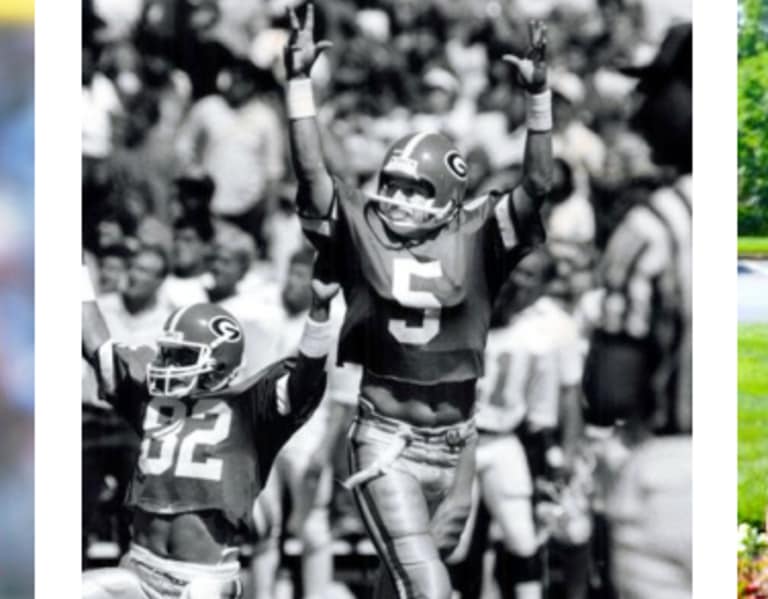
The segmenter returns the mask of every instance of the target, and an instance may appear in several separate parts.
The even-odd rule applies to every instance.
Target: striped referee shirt
[[[611,237],[601,264],[601,281],[604,291],[598,329],[606,334],[627,336],[634,339],[651,341],[656,354],[652,384],[654,405],[650,425],[654,430],[668,432],[690,432],[691,426],[691,176],[684,176],[673,186],[660,189],[644,202],[630,209]]]

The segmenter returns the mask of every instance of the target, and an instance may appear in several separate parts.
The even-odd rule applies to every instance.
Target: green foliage
[[[765,38],[765,12],[763,4],[763,0],[740,0],[739,5],[740,16],[739,31],[739,58],[756,55],[765,50],[766,41]]]
[[[739,123],[738,135],[739,185],[739,202],[754,202],[768,207],[768,48],[762,0],[743,0],[740,5],[741,17],[739,32],[739,95],[738,99]],[[757,234],[761,229],[750,229],[754,222],[751,216],[745,223],[746,229],[739,231],[743,234]]]
[[[765,441],[768,436],[768,350],[768,325],[743,325],[739,327],[738,344],[738,387],[739,395],[738,418],[738,521],[749,523],[760,528],[764,525],[765,510],[768,503],[768,487],[765,483],[768,478],[768,449]]]
[[[749,204],[743,203],[738,205],[738,233],[739,237],[760,236],[768,235],[768,208],[758,204]]]

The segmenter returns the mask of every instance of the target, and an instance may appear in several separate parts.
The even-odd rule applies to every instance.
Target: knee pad
[[[313,508],[307,515],[301,529],[301,536],[305,551],[313,551],[329,545],[332,541],[329,518],[329,510],[325,508]]]
[[[506,584],[511,586],[522,583],[534,581],[540,581],[543,573],[542,560],[541,552],[538,550],[530,556],[526,557],[515,555],[511,553],[501,544],[497,544],[496,549],[496,566],[497,576],[500,580],[504,580]]]

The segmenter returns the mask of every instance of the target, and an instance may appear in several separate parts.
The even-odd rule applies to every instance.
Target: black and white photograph
[[[690,0],[83,0],[81,54],[81,226],[82,596],[87,599],[686,599],[692,597],[692,8]]]

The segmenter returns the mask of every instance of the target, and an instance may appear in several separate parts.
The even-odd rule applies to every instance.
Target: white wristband
[[[82,297],[81,301],[84,302],[95,301],[96,297],[94,288],[88,268],[84,265],[82,265],[81,275]]]
[[[305,326],[303,334],[299,344],[299,351],[306,356],[310,358],[320,358],[325,356],[330,352],[334,339],[334,328],[330,320],[323,322],[317,322],[308,317]]]
[[[288,119],[294,119],[306,118],[316,116],[316,111],[313,94],[312,83],[311,79],[307,77],[306,78],[290,79],[287,86],[287,94],[286,98]]]
[[[537,94],[526,93],[526,125],[528,130],[536,132],[547,132],[552,130],[552,112],[551,91],[548,89]]]
[[[115,376],[114,357],[115,342],[111,339],[107,339],[98,349],[96,355],[101,391],[107,396],[114,395],[117,389],[117,381]]]

